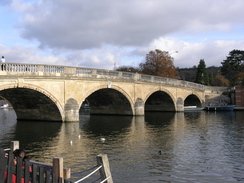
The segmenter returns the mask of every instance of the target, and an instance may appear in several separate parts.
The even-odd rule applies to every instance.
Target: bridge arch
[[[93,114],[98,114],[119,115],[134,115],[135,113],[133,102],[130,96],[121,88],[117,86],[109,85],[101,85],[99,86],[94,88],[88,91],[82,98],[82,100],[80,104],[80,107],[85,100],[89,103],[90,107],[90,113]]]
[[[184,106],[191,106],[202,107],[202,103],[200,99],[200,98],[201,97],[196,94],[189,94],[189,95],[185,97],[184,102]]]
[[[43,121],[63,121],[62,108],[58,100],[50,93],[42,88],[39,87],[34,85],[26,84],[23,86],[19,87],[14,84],[8,84],[10,85],[5,85],[0,87],[0,95],[7,99],[10,102],[14,109],[17,116],[17,120],[22,120]]]
[[[162,89],[159,90],[150,92],[145,99],[145,111],[153,111],[157,112],[161,111],[176,111],[175,103],[175,99],[172,94],[169,91]]]

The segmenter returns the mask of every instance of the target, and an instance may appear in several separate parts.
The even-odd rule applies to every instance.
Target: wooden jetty
[[[19,141],[12,141],[11,146],[9,150],[6,157],[6,150],[0,148],[0,183],[10,183],[14,182],[19,183],[73,183],[69,180],[71,173],[71,169],[63,167],[63,158],[55,157],[52,164],[48,164],[40,162],[25,160],[19,157],[17,158],[17,162],[18,163],[14,164],[14,153],[13,155],[14,150],[19,149]],[[93,174],[99,171],[100,175],[100,183],[113,183],[112,175],[111,175],[108,158],[106,154],[99,154],[97,157],[97,161],[96,170],[84,177],[74,182],[75,183],[79,183],[90,177]]]

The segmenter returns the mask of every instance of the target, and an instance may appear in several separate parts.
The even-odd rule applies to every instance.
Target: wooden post
[[[17,157],[17,161],[16,172],[16,181],[17,183],[21,183],[22,173],[23,172],[22,169],[22,165],[23,159],[19,157]]]
[[[38,169],[37,165],[33,164],[32,167],[32,183],[37,183],[37,176],[36,178],[37,173],[37,169]]]
[[[108,179],[104,182],[107,183],[113,183],[112,175],[111,175],[109,163],[108,159],[107,154],[101,154],[97,155],[97,160],[98,166],[102,165],[102,168],[98,171],[100,171],[101,181],[106,180],[104,179]]]
[[[5,153],[4,149],[0,148],[0,163],[1,161],[0,166],[0,182],[4,182],[4,173],[6,166],[5,157]]]
[[[11,145],[9,154],[8,159],[8,174],[7,183],[11,183],[12,181],[12,177],[14,165],[14,156],[13,152],[14,150],[19,148],[19,141],[11,141]]]
[[[30,164],[29,160],[25,159],[24,162],[25,160],[25,167],[24,172],[25,170],[24,176],[25,178],[25,183],[27,182],[28,183],[29,183],[30,177]]]
[[[12,151],[13,153],[14,150],[19,149],[19,141],[11,141],[11,146],[10,151]]]
[[[63,178],[65,179],[69,179],[71,176],[71,169],[69,168],[64,168],[63,171]]]
[[[56,183],[58,179],[58,177],[62,177],[63,179],[63,158],[62,158],[57,157],[53,158],[53,174],[57,175],[56,176]]]

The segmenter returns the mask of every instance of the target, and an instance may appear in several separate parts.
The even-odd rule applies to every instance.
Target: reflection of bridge
[[[135,73],[114,71],[75,67],[56,66],[29,64],[23,64],[3,63],[0,68],[0,95],[11,103],[17,115],[18,120],[38,120],[61,121],[79,121],[79,111],[84,101],[89,103],[91,114],[133,115],[144,115],[144,111],[184,111],[184,105],[203,106],[206,100],[220,95],[228,88],[212,87],[208,87],[194,83],[173,79],[139,74]]]

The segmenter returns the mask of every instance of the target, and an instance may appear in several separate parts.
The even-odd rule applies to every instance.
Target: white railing
[[[92,177],[91,176],[99,171],[100,173],[100,178],[98,178],[102,181],[99,183],[103,183],[105,182],[109,183],[113,183],[112,175],[111,174],[110,170],[109,163],[108,159],[107,154],[99,154],[97,157],[97,159],[98,165],[92,168],[92,169],[96,168],[96,169],[92,171],[92,172],[80,179],[74,182],[75,183],[79,183],[87,179],[88,178]]]
[[[64,67],[62,66],[44,66],[44,72],[55,73],[64,73]]]
[[[14,72],[38,72],[38,67],[37,65],[21,64],[1,64],[1,68],[0,69],[1,71]]]
[[[100,79],[121,80],[121,79],[126,80],[131,80],[127,82],[135,81],[155,83],[180,87],[192,88],[200,90],[220,90],[225,91],[230,88],[224,87],[216,87],[206,86],[199,84],[191,82],[163,77],[154,76],[135,73],[127,72],[122,72],[110,70],[97,69],[77,67],[60,66],[50,65],[28,64],[6,63],[0,63],[0,77],[4,75],[5,76],[11,75],[12,76],[16,75],[18,77],[23,77],[27,76],[36,77],[34,76],[48,77],[52,76],[53,77],[81,77],[85,78],[87,77],[96,79]]]
[[[79,183],[90,177],[94,174],[103,167],[101,166],[103,165],[100,166],[93,171],[89,174],[82,178],[74,182],[75,183]]]

